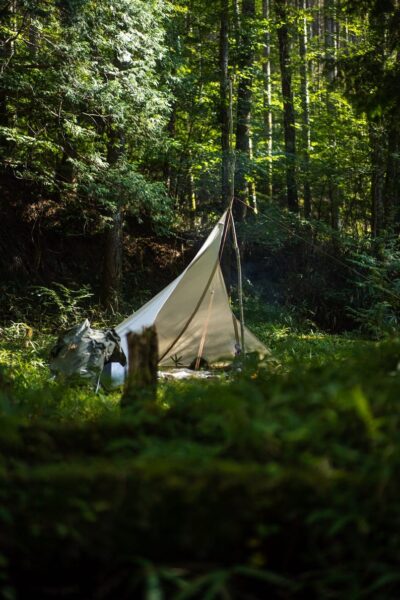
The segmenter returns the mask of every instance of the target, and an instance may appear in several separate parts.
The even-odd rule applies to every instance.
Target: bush
[[[245,268],[248,276],[262,292],[263,301],[280,305],[281,309],[292,314],[297,313],[297,319],[305,320],[332,332],[350,331],[360,327],[364,334],[372,335],[376,339],[397,333],[400,316],[400,248],[398,238],[383,237],[379,239],[355,238],[331,229],[323,223],[306,221],[293,214],[285,214],[271,206],[254,222],[241,226],[241,236],[246,242],[246,253]]]
[[[111,399],[112,411],[99,411],[83,422],[79,413],[54,408],[32,420],[22,418],[23,410],[4,415],[0,424],[0,500],[2,575],[6,592],[13,590],[22,598],[36,591],[42,597],[136,597],[152,593],[169,598],[264,598],[268,594],[278,598],[396,598],[399,585],[397,562],[399,542],[398,472],[400,460],[398,399],[400,395],[400,340],[343,349],[341,360],[292,364],[283,374],[267,368],[254,368],[225,382],[161,386],[157,404],[139,403],[135,412],[121,415]],[[15,394],[6,388],[12,406]],[[63,396],[48,401],[53,407]],[[36,391],[39,405],[40,387]]]

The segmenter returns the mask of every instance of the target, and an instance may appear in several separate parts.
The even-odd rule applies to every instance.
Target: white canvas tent
[[[161,367],[174,367],[174,358],[179,360],[180,365],[188,366],[200,355],[210,364],[225,360],[232,360],[240,345],[240,323],[232,313],[220,264],[220,251],[223,240],[225,223],[229,213],[225,213],[212,231],[208,238],[190,264],[176,279],[140,309],[115,328],[121,338],[124,351],[127,356],[127,333],[132,332],[139,332],[152,325],[156,326],[159,343],[159,363]],[[245,327],[245,352],[254,351],[265,354],[267,348]],[[115,383],[122,382],[126,374],[123,368],[117,364],[112,364],[112,378]]]

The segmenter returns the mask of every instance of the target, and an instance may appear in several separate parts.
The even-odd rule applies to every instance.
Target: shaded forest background
[[[213,221],[226,207],[229,187],[230,96],[233,104],[233,144],[235,152],[235,208],[246,266],[247,292],[273,303],[296,308],[303,317],[332,331],[362,326],[375,335],[397,328],[400,290],[398,235],[399,228],[400,104],[400,10],[398,0],[221,0],[211,3],[204,0],[118,0],[0,0],[0,271],[2,283],[2,319],[37,320],[45,303],[99,302],[112,313],[128,311],[150,296],[182,268]]]
[[[400,386],[400,203],[400,0],[29,0],[0,0],[0,597],[9,600],[30,598],[183,600],[334,599],[398,600],[400,596],[399,554]],[[233,182],[235,219],[243,257],[246,324],[271,351],[262,362],[251,355],[211,381],[159,381],[156,399],[140,392],[131,407],[121,405],[121,390],[109,391],[50,377],[49,357],[58,333],[89,316],[95,327],[114,325],[168,283],[188,262],[226,206]],[[235,305],[235,259],[226,250],[223,266]]]

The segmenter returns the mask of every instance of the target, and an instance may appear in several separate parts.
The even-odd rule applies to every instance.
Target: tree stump
[[[138,400],[155,401],[156,397],[157,389],[158,351],[158,341],[155,327],[154,327],[145,328],[142,333],[129,333],[127,337],[128,347],[128,374],[123,395],[121,399],[121,407],[125,408],[134,407]]]

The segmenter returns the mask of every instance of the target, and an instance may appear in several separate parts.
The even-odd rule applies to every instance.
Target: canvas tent
[[[195,257],[185,270],[170,284],[140,309],[115,328],[122,341],[123,350],[128,354],[127,343],[127,333],[132,332],[139,332],[152,325],[156,326],[159,343],[159,363],[161,367],[174,367],[179,358],[179,365],[188,366],[200,355],[210,364],[225,360],[232,360],[240,347],[240,323],[232,313],[220,264],[220,252],[223,241],[226,221],[230,212],[226,212],[217,224]],[[265,355],[266,347],[245,327],[245,344],[246,352],[255,351]],[[117,364],[112,364],[112,378],[116,384],[122,382],[126,374],[124,368]]]

